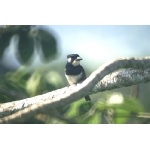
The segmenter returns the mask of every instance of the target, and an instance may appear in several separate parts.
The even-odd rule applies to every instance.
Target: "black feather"
[[[66,76],[74,78],[75,81],[75,82],[67,81],[72,84],[69,85],[73,84],[76,84],[81,82],[85,80],[86,79],[86,75],[85,72],[83,68],[80,64],[78,66],[74,66],[72,65],[73,61],[77,59],[77,57],[81,57],[77,54],[71,54],[67,56],[67,58],[71,58],[71,60],[69,63],[68,61],[65,67],[65,74]],[[86,101],[91,101],[90,97],[88,95],[86,96],[85,97]],[[81,73],[81,77],[77,75],[80,75]],[[78,76],[78,78],[76,78],[74,77]]]

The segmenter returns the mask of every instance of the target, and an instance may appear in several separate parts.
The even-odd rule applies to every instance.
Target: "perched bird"
[[[79,83],[85,80],[86,79],[86,75],[84,70],[82,66],[80,65],[80,61],[83,59],[77,54],[71,54],[67,56],[67,63],[65,69],[65,75],[68,81],[68,82],[70,85]],[[91,101],[90,97],[89,96],[88,94],[87,96],[85,96],[86,101]]]

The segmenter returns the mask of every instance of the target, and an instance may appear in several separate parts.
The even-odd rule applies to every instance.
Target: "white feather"
[[[72,63],[73,66],[77,66],[80,65],[80,60],[74,60]]]
[[[73,76],[75,75],[66,75],[66,77],[70,85],[75,84],[79,83],[78,82],[81,78],[83,74],[82,72],[78,75]]]
[[[69,63],[71,62],[71,58],[69,58],[67,59]]]

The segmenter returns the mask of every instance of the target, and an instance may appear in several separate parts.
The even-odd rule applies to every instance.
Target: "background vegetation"
[[[0,103],[4,103],[38,95],[44,93],[58,89],[62,87],[67,86],[67,82],[64,75],[64,67],[67,60],[59,60],[61,53],[60,49],[58,46],[58,38],[44,26],[40,27],[34,26],[1,26],[0,31],[0,97]],[[149,119],[143,118],[138,118],[135,114],[143,112],[150,112],[149,89],[149,83],[147,83],[113,90],[91,95],[92,101],[91,103],[86,102],[84,98],[67,106],[58,110],[56,114],[52,115],[42,114],[37,114],[31,119],[23,123],[86,123],[94,124],[105,123],[149,123]],[[17,67],[13,66],[8,68],[7,63],[14,64],[12,63],[16,63],[11,60],[11,55],[15,55],[16,60],[19,62]],[[3,60],[10,50],[12,52],[6,64]],[[88,75],[93,71],[92,68],[85,68]],[[57,62],[54,60],[58,60]]]

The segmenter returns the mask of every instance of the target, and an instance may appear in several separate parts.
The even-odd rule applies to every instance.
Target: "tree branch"
[[[103,79],[96,84],[93,89],[91,93],[93,94],[94,93],[100,92],[108,90],[111,90],[116,88],[125,87],[138,84],[141,83],[145,83],[150,81],[150,69],[144,69],[146,70],[140,69],[124,69],[126,70],[119,71],[112,73],[111,73],[103,78]]]
[[[35,97],[29,98],[23,100],[2,104],[0,106],[0,116],[5,118],[0,119],[0,123],[15,123],[21,120],[25,120],[31,116],[32,116],[37,113],[42,111],[50,111],[59,107],[62,107],[75,101],[85,96],[86,95],[106,90],[112,90],[110,89],[118,88],[124,86],[129,86],[131,85],[150,81],[150,69],[149,71],[150,65],[150,57],[144,57],[146,58],[138,59],[134,58],[124,59],[120,59],[113,61],[111,61],[101,66],[88,77],[83,83],[64,88],[54,91],[41,95]],[[113,72],[119,69],[125,69],[127,68],[132,68],[134,69],[129,69],[117,72]],[[18,112],[17,113],[18,110],[22,110]],[[11,115],[9,116],[6,115]],[[8,116],[6,117],[3,116]]]

